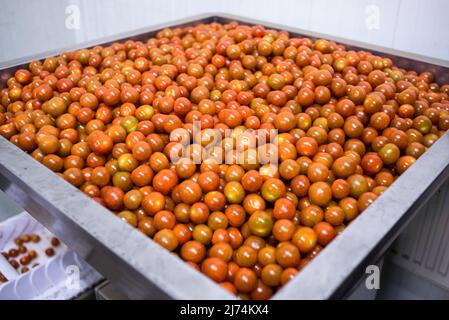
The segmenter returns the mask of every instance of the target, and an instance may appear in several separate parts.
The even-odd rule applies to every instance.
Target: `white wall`
[[[155,1],[133,0],[42,0],[38,1],[26,0],[0,0],[0,63],[10,60],[64,47],[114,34],[206,12],[225,12],[254,18],[375,44],[420,54],[449,61],[449,1],[443,0],[301,0],[215,0],[163,0]],[[66,7],[71,4],[79,6],[81,26],[79,30],[66,29]]]

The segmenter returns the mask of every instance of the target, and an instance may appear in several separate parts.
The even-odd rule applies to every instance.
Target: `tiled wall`
[[[26,0],[0,0],[0,62],[27,56],[89,40],[206,12],[223,12],[240,15],[366,42],[420,54],[449,61],[449,1],[439,0],[294,0],[167,0],[160,1],[128,0],[42,0],[38,1]],[[64,27],[67,16],[65,9],[70,5],[79,6],[81,26],[79,30],[71,30]]]

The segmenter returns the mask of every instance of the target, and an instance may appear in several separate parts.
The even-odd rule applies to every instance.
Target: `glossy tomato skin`
[[[176,173],[173,171],[169,169],[163,169],[154,176],[153,181],[153,187],[155,190],[164,194],[168,194],[178,183],[179,179]]]
[[[89,146],[92,151],[101,154],[107,154],[111,151],[113,146],[113,142],[111,138],[106,134],[102,132],[98,131],[96,131],[89,135],[88,140]]]

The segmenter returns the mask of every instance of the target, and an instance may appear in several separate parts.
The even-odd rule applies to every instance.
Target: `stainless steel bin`
[[[0,137],[0,188],[69,246],[74,249],[89,263],[113,283],[115,287],[131,298],[142,299],[235,299],[229,293],[133,228],[119,220],[106,209],[63,180],[5,139]],[[380,197],[352,223],[303,270],[291,281],[274,295],[272,299],[322,299],[347,297],[362,280],[367,265],[377,262],[416,213],[447,179],[449,174],[449,134],[446,133],[408,170]],[[98,41],[83,44],[0,65],[0,81],[4,81],[27,62],[56,54],[63,51],[88,47],[98,44],[107,44],[117,40],[135,39],[144,40],[165,27],[182,26],[201,23],[238,21],[245,24],[259,24],[271,28],[289,31],[291,35],[331,39],[355,49],[364,49],[393,59],[395,65],[408,69],[419,71],[429,70],[433,72],[438,82],[449,82],[449,70],[447,62],[311,32],[239,17],[220,14],[208,14],[115,36]]]

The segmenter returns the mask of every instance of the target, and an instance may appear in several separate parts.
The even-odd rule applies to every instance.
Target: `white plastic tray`
[[[28,299],[51,299],[64,300],[74,298],[101,280],[102,276],[85,262],[73,251],[69,249],[62,243],[58,247],[53,247],[55,254],[53,257],[47,257],[44,253],[45,249],[51,246],[50,242],[53,235],[26,212],[22,213],[5,221],[0,224],[0,252],[7,251],[11,248],[17,247],[13,240],[24,234],[38,234],[41,239],[38,243],[29,242],[24,245],[29,249],[33,249],[38,252],[38,256],[30,263],[28,272],[21,274],[17,273],[16,277],[3,284],[0,284],[0,299],[5,300]],[[5,266],[0,263],[0,272],[6,273]],[[34,263],[39,263],[39,267],[31,268]],[[11,271],[7,274],[11,275]]]

